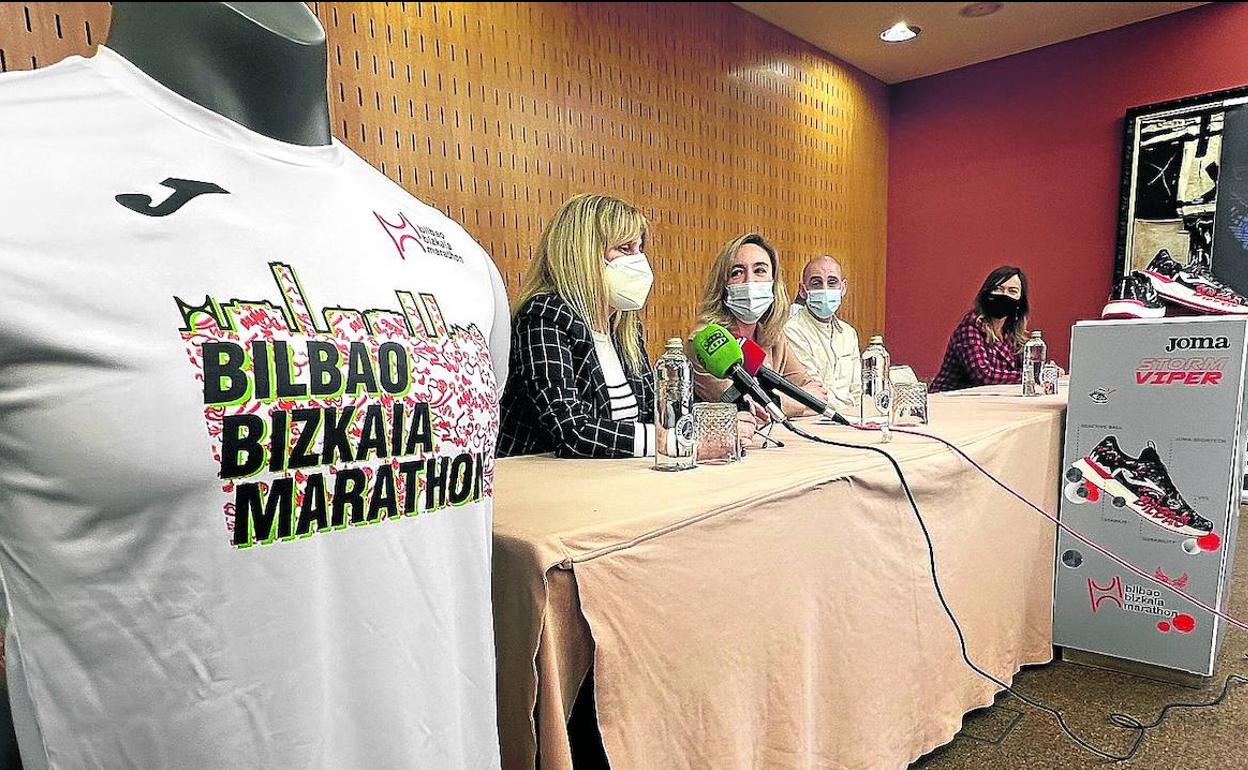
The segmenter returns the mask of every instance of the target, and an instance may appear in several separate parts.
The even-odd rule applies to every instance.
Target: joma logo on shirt
[[[196,197],[207,194],[229,194],[229,192],[214,183],[174,178],[167,178],[160,184],[175,191],[159,204],[155,205],[152,197],[144,194],[132,193],[119,194],[115,196],[115,201],[129,210],[151,217],[164,217],[176,212]]]

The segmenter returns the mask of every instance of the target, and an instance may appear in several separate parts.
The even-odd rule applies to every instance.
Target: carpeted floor
[[[1160,727],[1149,731],[1137,756],[1129,761],[1110,764],[1080,749],[1062,733],[1051,716],[1026,706],[1007,694],[999,695],[994,706],[967,715],[962,732],[950,743],[915,762],[909,770],[1071,770],[1108,767],[1128,769],[1228,770],[1248,767],[1248,684],[1233,685],[1223,704],[1207,709],[1173,709]],[[1127,753],[1136,733],[1109,724],[1109,712],[1127,713],[1146,723],[1153,720],[1164,705],[1171,702],[1207,702],[1217,696],[1228,673],[1248,676],[1248,633],[1232,628],[1226,634],[1212,685],[1199,689],[1158,682],[1058,661],[1021,672],[1014,681],[1015,688],[1062,711],[1072,730],[1097,746],[1117,754]],[[1248,537],[1242,529],[1235,555],[1230,614],[1241,619],[1248,618]]]

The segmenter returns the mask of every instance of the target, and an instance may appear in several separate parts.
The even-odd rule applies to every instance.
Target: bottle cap
[[[667,340],[666,347],[668,349],[678,349],[683,350],[683,341],[679,338],[670,338]]]
[[[881,344],[882,346],[883,340],[882,335],[874,335],[869,338],[869,344]]]
[[[1034,340],[1035,339],[1041,338],[1041,332],[1038,330],[1034,331],[1032,331],[1031,336]]]

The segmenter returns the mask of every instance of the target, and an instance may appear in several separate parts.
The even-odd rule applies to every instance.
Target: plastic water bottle
[[[1042,371],[1047,358],[1047,347],[1041,336],[1041,331],[1033,331],[1030,338],[1024,346],[1023,357],[1022,390],[1022,396],[1038,396],[1043,394]]]
[[[677,471],[693,468],[695,456],[692,371],[691,364],[684,354],[681,339],[673,338],[668,340],[664,354],[658,360],[655,367],[655,426],[656,440],[654,469],[664,471]]]
[[[890,418],[892,391],[890,375],[891,358],[884,346],[882,336],[871,336],[867,347],[862,355],[862,393],[860,405],[860,421],[865,424],[871,422],[888,426]]]

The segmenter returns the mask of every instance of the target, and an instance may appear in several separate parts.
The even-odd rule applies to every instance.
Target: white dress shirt
[[[819,321],[805,306],[799,312],[788,320],[784,329],[790,350],[807,370],[811,378],[823,383],[828,395],[828,404],[842,414],[857,414],[862,391],[861,358],[857,331],[846,322],[834,317],[828,322]]]

